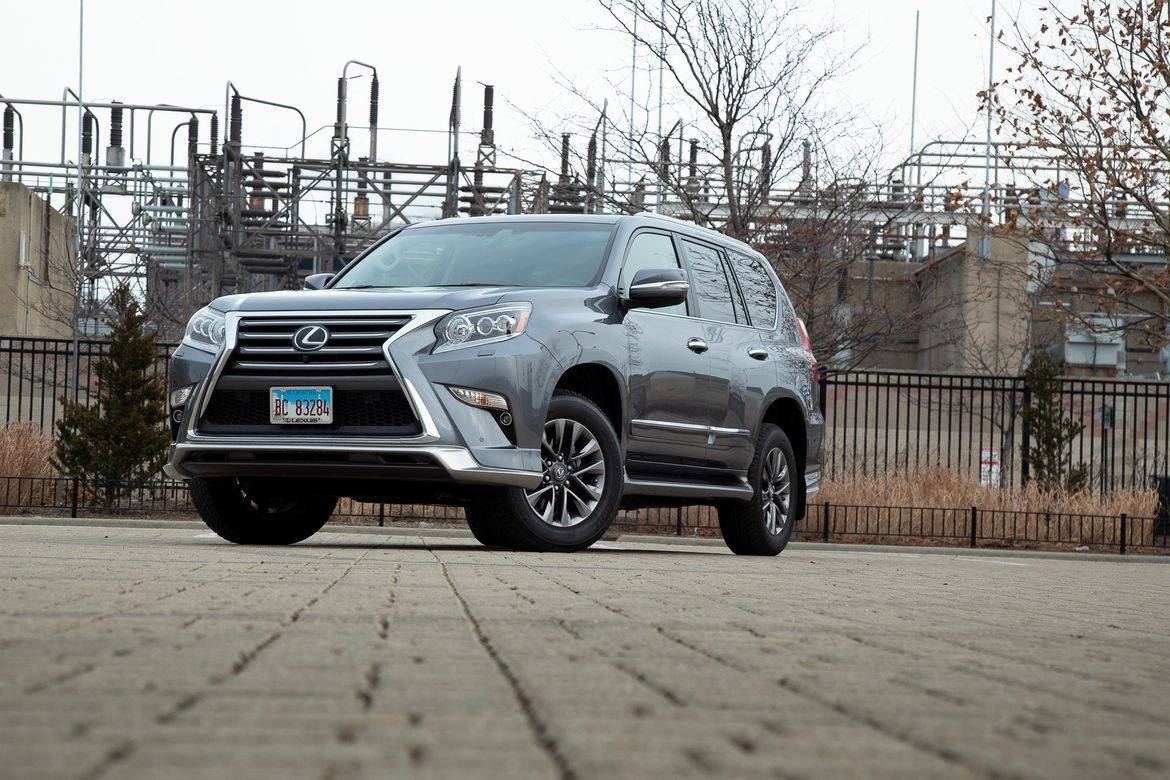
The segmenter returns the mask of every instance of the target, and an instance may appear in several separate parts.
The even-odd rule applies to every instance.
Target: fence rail
[[[965,507],[930,507],[843,505],[818,502],[810,505],[806,516],[794,529],[795,538],[806,540],[983,547],[1081,547],[1110,551],[1170,552],[1170,521],[1153,517],[1102,516],[1053,512],[1031,512]],[[74,477],[0,477],[0,514],[45,513],[72,517],[108,513],[194,515],[186,481],[158,480],[123,492],[112,507],[103,505],[101,484]],[[717,511],[711,506],[659,508],[620,512],[613,528],[618,531],[683,536],[718,536]],[[463,524],[463,511],[457,507],[368,503],[341,500],[332,521],[419,525]]]
[[[829,479],[851,473],[866,475],[941,467],[992,485],[1017,486],[1029,477],[1032,434],[1020,413],[1032,401],[1021,377],[872,371],[850,371],[829,374],[821,385],[821,400],[826,419],[826,471]],[[1094,492],[1149,488],[1152,479],[1170,473],[1170,382],[1084,378],[1063,378],[1060,393],[1068,418],[1081,422],[1084,431],[1073,441],[1067,465],[1087,465]]]
[[[97,363],[108,351],[108,340],[82,339],[75,344],[71,339],[64,339],[0,336],[0,381],[5,389],[3,423],[32,422],[51,432],[62,411],[62,400],[91,402],[98,397],[99,388],[94,369]],[[151,372],[166,381],[169,369],[169,359],[178,345],[158,344],[159,358]]]
[[[1031,435],[1019,412],[1031,402],[1021,377],[880,371],[849,371],[828,373],[821,385],[821,403],[826,419],[825,473],[832,478],[854,473],[866,475],[914,471],[939,466],[991,484],[1018,485],[1028,477]],[[1080,421],[1085,428],[1074,442],[1068,463],[1088,465],[1093,491],[1148,488],[1151,478],[1170,474],[1170,382],[1084,378],[1064,378],[1060,392],[1069,417]],[[4,423],[32,421],[51,433],[60,414],[62,398],[91,401],[99,397],[94,365],[109,347],[103,340],[72,340],[0,336],[0,380],[6,391],[2,413]],[[161,344],[153,371],[165,380],[175,344]]]

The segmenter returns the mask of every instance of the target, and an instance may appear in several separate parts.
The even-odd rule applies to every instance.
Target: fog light
[[[177,408],[173,410],[171,417],[174,423],[181,424],[182,422],[184,412],[181,408]]]
[[[502,395],[480,390],[452,386],[448,386],[449,391],[459,400],[469,405],[485,408],[507,411],[508,407],[507,401]]]
[[[168,398],[170,407],[174,408],[183,406],[189,399],[196,385],[192,384],[171,391]]]
[[[512,417],[509,412],[504,412],[499,415],[499,421],[501,425],[506,426],[510,426],[513,421]]]

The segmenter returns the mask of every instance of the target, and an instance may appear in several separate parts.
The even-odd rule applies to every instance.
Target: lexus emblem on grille
[[[293,345],[298,351],[309,352],[318,350],[325,346],[329,339],[330,333],[325,327],[318,325],[308,325],[298,329],[292,336]]]

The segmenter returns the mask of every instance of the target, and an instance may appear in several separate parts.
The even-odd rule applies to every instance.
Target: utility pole
[[[83,246],[83,232],[82,223],[85,205],[85,180],[81,155],[84,112],[83,89],[84,61],[84,0],[79,0],[78,80],[77,98],[78,104],[77,135],[77,208],[75,214],[75,226],[77,275],[75,293],[72,351],[74,364],[72,381],[73,387],[73,402],[77,401],[79,394],[80,362],[79,333],[81,317],[81,304],[85,281],[85,264]]]
[[[980,246],[981,259],[986,262],[991,259],[990,233],[991,215],[991,167],[992,145],[992,114],[990,103],[988,103],[986,121],[985,148],[985,171],[982,204],[982,214],[983,228]],[[988,89],[989,96],[994,82],[995,24],[997,5],[997,0],[992,0],[989,31]]]
[[[910,131],[910,147],[909,152],[912,159],[916,151],[916,114],[918,83],[919,49],[920,17],[920,11],[915,11],[914,49],[911,104]]]
[[[660,21],[659,25],[660,35],[658,58],[658,95],[657,132],[658,150],[663,149],[663,122],[664,88],[665,28],[664,20],[665,16],[664,7],[665,0],[660,0]],[[667,159],[661,159],[660,163],[662,167],[658,180],[656,203],[655,208],[657,213],[662,213],[662,205],[665,191],[664,182],[669,170]]]
[[[629,132],[627,144],[627,186],[632,187],[633,179],[633,145],[635,122],[634,118],[636,77],[637,45],[637,25],[639,13],[637,5],[634,10],[634,17],[632,27],[632,45],[629,114]]]

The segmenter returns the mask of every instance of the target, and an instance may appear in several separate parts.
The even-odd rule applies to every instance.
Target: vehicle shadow
[[[241,549],[321,550],[360,550],[470,552],[531,556],[542,555],[552,556],[583,555],[603,556],[622,555],[668,555],[674,557],[722,555],[728,554],[727,550],[716,547],[708,549],[683,548],[675,549],[676,544],[666,544],[654,549],[621,546],[620,542],[604,542],[614,547],[595,547],[573,553],[542,553],[522,552],[506,548],[486,547],[471,541],[465,544],[446,542],[433,543],[397,542],[388,539],[384,543],[363,541],[343,542],[308,541],[285,547],[257,545],[247,545]],[[198,540],[197,545],[217,546],[227,544],[220,540]]]

